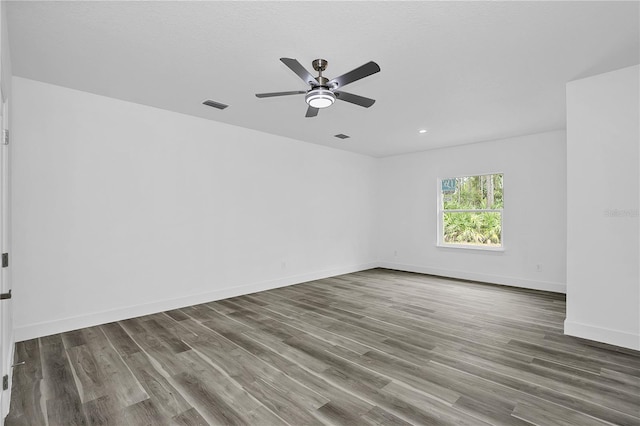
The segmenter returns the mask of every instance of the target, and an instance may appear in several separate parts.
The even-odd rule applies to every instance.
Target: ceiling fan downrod
[[[313,69],[319,73],[318,77],[316,78],[320,86],[322,86],[326,87],[327,82],[328,84],[328,79],[322,76],[322,72],[325,71],[328,65],[328,61],[324,59],[315,59],[312,63],[312,65]]]

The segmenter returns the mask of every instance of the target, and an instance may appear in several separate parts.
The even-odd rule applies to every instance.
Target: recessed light
[[[427,131],[426,129],[422,129],[418,131],[420,132],[418,133],[423,134],[427,132]]]

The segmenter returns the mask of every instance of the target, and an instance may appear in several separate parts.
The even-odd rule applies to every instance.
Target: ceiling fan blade
[[[334,93],[337,99],[348,102],[367,108],[371,107],[375,103],[374,99],[364,97],[346,92],[340,91],[335,91]]]
[[[282,62],[301,78],[306,83],[310,85],[317,85],[319,84],[315,77],[308,72],[296,59],[290,58],[280,58],[281,62]]]
[[[259,98],[263,98],[281,96],[292,95],[299,94],[303,94],[307,92],[303,91],[288,91],[286,92],[280,92],[264,93],[256,94],[255,96]]]
[[[363,78],[376,73],[380,71],[380,67],[375,62],[371,61],[347,73],[333,79],[328,82],[328,86],[334,88],[339,88]]]
[[[306,113],[305,117],[307,117],[308,118],[317,116],[317,115],[320,109],[309,106]]]

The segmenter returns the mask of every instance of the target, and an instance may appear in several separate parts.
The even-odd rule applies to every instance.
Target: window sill
[[[493,247],[468,245],[452,244],[439,244],[435,244],[437,248],[452,249],[474,250],[478,251],[495,252],[505,252],[505,247]]]

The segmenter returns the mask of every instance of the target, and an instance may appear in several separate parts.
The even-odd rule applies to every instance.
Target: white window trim
[[[455,176],[449,176],[437,179],[437,229],[436,248],[472,250],[480,251],[501,252],[505,251],[504,224],[504,209],[456,209],[446,210],[446,212],[471,212],[475,213],[490,212],[497,212],[501,213],[500,217],[501,221],[501,246],[486,246],[467,244],[450,244],[443,241],[444,232],[443,225],[444,212],[443,205],[442,182],[443,179],[457,178],[473,176],[482,176],[498,174],[502,174],[504,179],[504,172],[489,172],[485,173],[471,174]],[[504,190],[504,180],[503,182],[503,192]]]
[[[475,245],[468,244],[468,245],[455,244],[443,243],[436,244],[436,248],[453,249],[474,250],[483,251],[500,252],[504,252],[505,250],[504,246],[500,247],[496,247]]]

